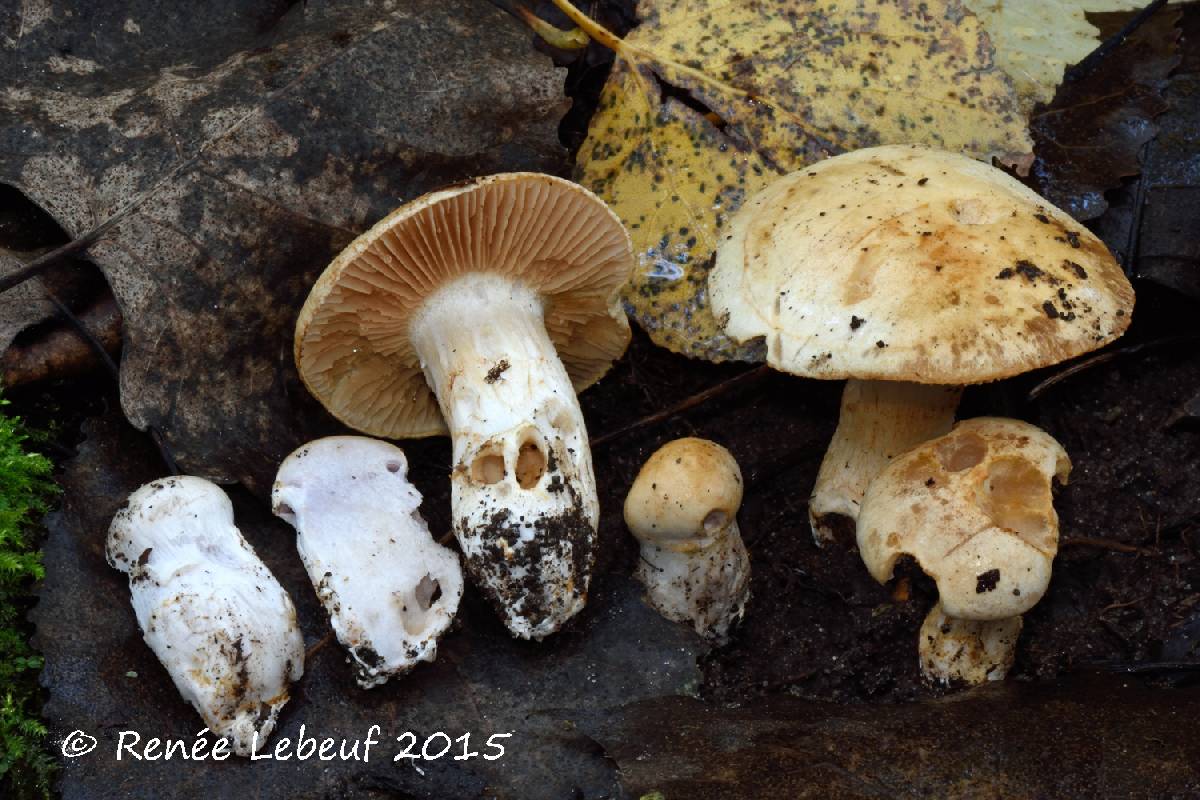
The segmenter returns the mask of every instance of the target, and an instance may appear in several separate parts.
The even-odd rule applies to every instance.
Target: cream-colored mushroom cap
[[[1133,290],[1116,260],[1092,233],[1007,174],[962,155],[905,145],[863,149],[828,159],[779,179],[746,202],[726,227],[708,283],[714,310],[729,334],[739,341],[765,336],[768,363],[785,372],[822,379],[861,378],[939,384],[970,384],[1000,379],[1065,360],[1116,339],[1128,326],[1134,300]]]
[[[948,616],[972,620],[995,620],[1022,614],[1039,601],[1048,585],[1058,541],[1058,519],[1052,503],[1052,479],[1065,483],[1070,471],[1070,459],[1059,443],[1039,428],[1017,420],[983,417],[960,422],[949,434],[926,442],[900,455],[870,483],[858,518],[857,537],[861,555],[872,576],[882,583],[890,579],[898,557],[910,554],[937,583],[941,603]]]
[[[296,325],[295,360],[306,386],[337,419],[358,430],[384,437],[417,437],[446,433],[446,427],[409,338],[409,323],[425,298],[441,286],[469,272],[495,273],[513,279],[542,296],[545,326],[577,391],[597,381],[623,352],[631,334],[617,294],[634,265],[630,240],[618,217],[596,196],[574,183],[548,175],[532,173],[499,174],[429,194],[399,208],[349,245],[321,275],[302,309]]]
[[[713,442],[697,438],[681,438],[668,443],[653,454],[642,467],[626,498],[624,516],[627,526],[638,539],[668,546],[674,549],[700,547],[707,543],[707,536],[719,533],[735,518],[743,496],[742,476],[736,461],[727,449]]]

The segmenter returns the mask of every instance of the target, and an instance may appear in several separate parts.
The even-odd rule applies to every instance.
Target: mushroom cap
[[[1051,481],[1056,478],[1065,484],[1071,465],[1066,452],[1053,437],[1031,424],[1011,419],[984,417],[961,422],[949,433],[916,446],[896,458],[869,484],[858,519],[857,536],[861,555],[872,576],[882,584],[891,578],[895,563],[902,554],[911,555],[936,582],[946,615],[967,620],[993,620],[1023,614],[1041,598],[1047,588],[1058,541],[1058,519],[1052,503]]]
[[[676,550],[703,547],[724,530],[735,518],[743,496],[742,476],[736,460],[725,447],[704,439],[688,437],[669,442],[656,451],[642,467],[627,496],[624,507],[625,522],[635,537],[642,541],[668,546]]]
[[[779,179],[754,196],[733,216],[719,246],[709,285],[714,311],[735,340],[765,337],[768,364],[789,373],[821,379],[861,378],[939,384],[965,384],[992,381],[1066,360],[1120,337],[1130,322],[1134,292],[1116,260],[1095,235],[1004,172],[962,155],[908,145],[866,148],[828,159]]]
[[[624,351],[631,335],[617,292],[627,280],[634,264],[630,239],[618,217],[590,191],[563,179],[533,172],[493,175],[425,195],[394,211],[354,241],[325,269],[308,297],[297,320],[294,353],[299,372],[308,389],[339,421],[372,435],[396,438],[444,434],[447,429],[409,337],[410,320],[428,295],[466,273],[483,272],[504,275],[537,292],[543,300],[545,325],[577,392],[597,381]]]

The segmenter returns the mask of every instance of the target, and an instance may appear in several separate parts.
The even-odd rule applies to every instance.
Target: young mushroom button
[[[720,445],[699,438],[684,438],[668,443],[655,452],[641,469],[627,497],[624,508],[625,523],[642,545],[637,574],[647,589],[649,601],[662,614],[673,621],[690,622],[699,634],[724,641],[732,623],[741,618],[749,595],[749,560],[735,520],[743,492],[741,472],[731,453]]]
[[[810,517],[817,544],[830,540],[841,526],[852,535],[866,485],[897,453],[950,429],[962,386],[1001,379],[1077,356],[1116,339],[1130,323],[1134,293],[1120,266],[1099,239],[1068,216],[1001,171],[961,155],[905,145],[868,148],[829,159],[780,179],[749,200],[730,220],[708,281],[714,311],[735,340],[764,337],[768,362],[780,370],[810,378],[847,379],[838,427],[822,464],[809,504]]]
[[[516,637],[539,639],[554,632],[584,606],[594,557],[598,504],[587,435],[575,393],[596,381],[623,352],[631,335],[617,296],[633,265],[631,242],[619,219],[594,195],[573,183],[547,175],[518,173],[492,176],[424,196],[395,211],[343,251],[320,277],[301,311],[296,327],[295,358],[304,383],[332,414],[350,426],[376,436],[400,438],[450,433],[453,441],[452,523],[471,575]]]
[[[1022,615],[1039,601],[1047,589],[1058,544],[1058,518],[1053,506],[1052,481],[1066,484],[1071,465],[1064,448],[1047,433],[1028,423],[1004,418],[976,418],[959,423],[949,434],[926,442],[897,457],[872,482],[864,498],[856,532],[861,555],[872,576],[882,584],[891,579],[896,561],[907,553],[937,584],[940,599],[923,626],[919,647],[922,671],[931,679],[946,683],[957,680],[972,683],[1003,678],[1011,662]]]

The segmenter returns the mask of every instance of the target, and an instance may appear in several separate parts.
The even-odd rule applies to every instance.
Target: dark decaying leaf
[[[1156,121],[1160,133],[1146,145],[1141,176],[1110,196],[1113,208],[1096,222],[1095,229],[1127,267],[1131,274],[1194,298],[1200,298],[1200,208],[1200,102],[1200,5],[1183,5],[1179,53],[1183,56],[1163,94],[1169,109]]]
[[[333,798],[509,798],[516,800],[612,797],[615,790],[614,766],[566,720],[588,709],[614,706],[631,700],[678,693],[699,684],[699,640],[685,627],[669,623],[641,602],[641,587],[626,576],[609,575],[595,582],[588,608],[567,630],[540,644],[512,640],[483,600],[469,591],[459,612],[460,629],[443,637],[436,662],[368,692],[357,687],[340,645],[330,641],[309,659],[268,745],[299,737],[362,739],[374,723],[383,729],[370,760],[210,761],[116,761],[120,731],[192,741],[204,723],[183,701],[139,633],[130,603],[126,576],[106,566],[102,549],[110,518],[132,488],[161,474],[158,456],[148,441],[112,413],[87,424],[88,438],[61,478],[65,506],[50,517],[46,550],[47,578],[36,613],[37,644],[47,657],[43,681],[50,691],[44,712],[56,738],[80,728],[100,740],[92,756],[63,762],[63,800],[118,800],[237,797],[298,800]],[[292,596],[309,648],[330,630],[295,549],[295,533],[243,490],[232,494],[239,528]],[[470,732],[470,750],[491,753],[483,747],[491,733],[509,733],[503,758],[456,760],[464,745],[456,741],[450,754],[436,760],[392,762],[403,748],[395,739],[407,730],[417,735],[418,746],[438,730],[456,739]],[[428,752],[437,754],[446,743],[435,737]]]
[[[562,172],[565,166],[555,129],[564,107],[560,76],[547,58],[530,51],[525,30],[498,9],[472,0],[408,0],[398,4],[238,2],[226,0],[165,6],[150,0],[97,4],[51,1],[0,8],[0,182],[18,187],[74,237],[117,218],[88,252],[111,282],[126,318],[121,405],[137,427],[158,427],[185,470],[224,480],[241,480],[261,491],[268,488],[278,462],[290,449],[331,424],[302,388],[292,365],[292,331],[296,314],[317,273],[350,238],[406,199],[469,175],[516,169]]]
[[[1165,95],[1172,109],[1162,120],[1158,137],[1148,146],[1142,191],[1144,203],[1138,240],[1137,275],[1200,299],[1200,103],[1195,100],[1200,94],[1200,8],[1193,5],[1184,12],[1183,59]]]
[[[1109,677],[1064,684],[995,683],[966,695],[938,702],[872,706],[841,706],[786,697],[742,708],[706,706],[688,697],[643,700],[614,711],[599,712],[580,722],[582,729],[598,741],[619,766],[624,796],[635,798],[657,791],[664,797],[709,800],[734,797],[773,800],[864,798],[910,798],[1189,797],[1200,791],[1200,738],[1179,735],[1200,714],[1200,688],[1169,693],[1148,691],[1127,680]]]
[[[1139,173],[1141,148],[1158,132],[1153,120],[1168,107],[1161,94],[1169,74],[1178,63],[1179,11],[1165,9],[1155,15],[1080,80],[1061,83],[1052,103],[1036,108],[1030,127],[1035,143],[1036,159],[1028,180],[1039,193],[1081,221],[1101,216],[1107,207],[1103,192],[1120,186],[1121,180]],[[1106,32],[1112,27],[1101,25]]]

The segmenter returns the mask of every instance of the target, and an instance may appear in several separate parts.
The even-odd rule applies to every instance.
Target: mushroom
[[[633,266],[630,240],[619,219],[593,194],[573,183],[547,175],[518,173],[492,176],[426,195],[395,211],[349,245],[322,274],[301,311],[296,327],[295,360],[305,384],[333,415],[351,427],[380,437],[421,437],[449,432],[453,441],[452,524],[472,579],[487,595],[514,636],[541,640],[584,607],[593,562],[599,509],[588,440],[576,393],[599,379],[624,350],[631,334],[617,297]]]
[[[1058,544],[1058,519],[1052,503],[1052,481],[1066,484],[1071,466],[1067,453],[1053,437],[1031,424],[1012,419],[983,417],[960,422],[946,435],[925,442],[896,457],[869,485],[862,504],[857,533],[859,550],[871,575],[882,584],[890,580],[900,555],[910,555],[937,584],[940,600],[923,625],[919,646],[922,671],[932,680],[974,683],[1002,678],[1010,666],[1022,615],[1039,601],[1047,589]]]
[[[312,441],[289,455],[280,466],[272,492],[273,512],[296,528],[298,551],[340,643],[349,650],[357,681],[362,688],[377,686],[436,656],[438,638],[452,625],[464,584],[457,554],[434,541],[419,510],[422,495],[407,481],[407,461],[402,450],[386,442],[358,436],[335,436]]]
[[[198,477],[180,476],[153,481],[134,491],[112,521],[105,548],[108,564],[128,574],[132,603],[143,638],[167,670],[179,692],[199,713],[212,733],[230,740],[235,753],[245,756],[254,753],[273,731],[278,713],[289,698],[288,685],[303,676],[304,645],[291,599],[234,525],[232,503],[219,487]]]
[[[708,280],[714,311],[737,341],[765,336],[768,363],[781,370],[810,378],[847,379],[839,423],[820,470],[808,507],[817,544],[834,539],[840,516],[852,532],[868,482],[897,453],[950,429],[963,385],[993,381],[1060,362],[1106,344],[1122,334],[1129,323],[1135,296],[1117,261],[1093,234],[1005,173],[961,155],[905,145],[863,149],[829,159],[777,180],[751,199],[731,218]]]
[[[740,619],[749,596],[750,562],[739,532],[736,515],[742,499],[743,487],[740,470],[730,451],[716,443],[698,438],[681,438],[665,444],[649,458],[634,481],[624,504],[625,523],[642,546],[637,576],[646,587],[651,605],[669,620],[691,623],[698,634],[724,641],[732,623]]]
[[[1018,616],[997,620],[979,621],[948,617],[939,602],[928,614],[922,624],[919,635],[919,656],[922,673],[928,680],[945,685],[978,685],[986,682],[1004,679],[1015,658],[1016,646],[1023,622],[1022,617]]]

